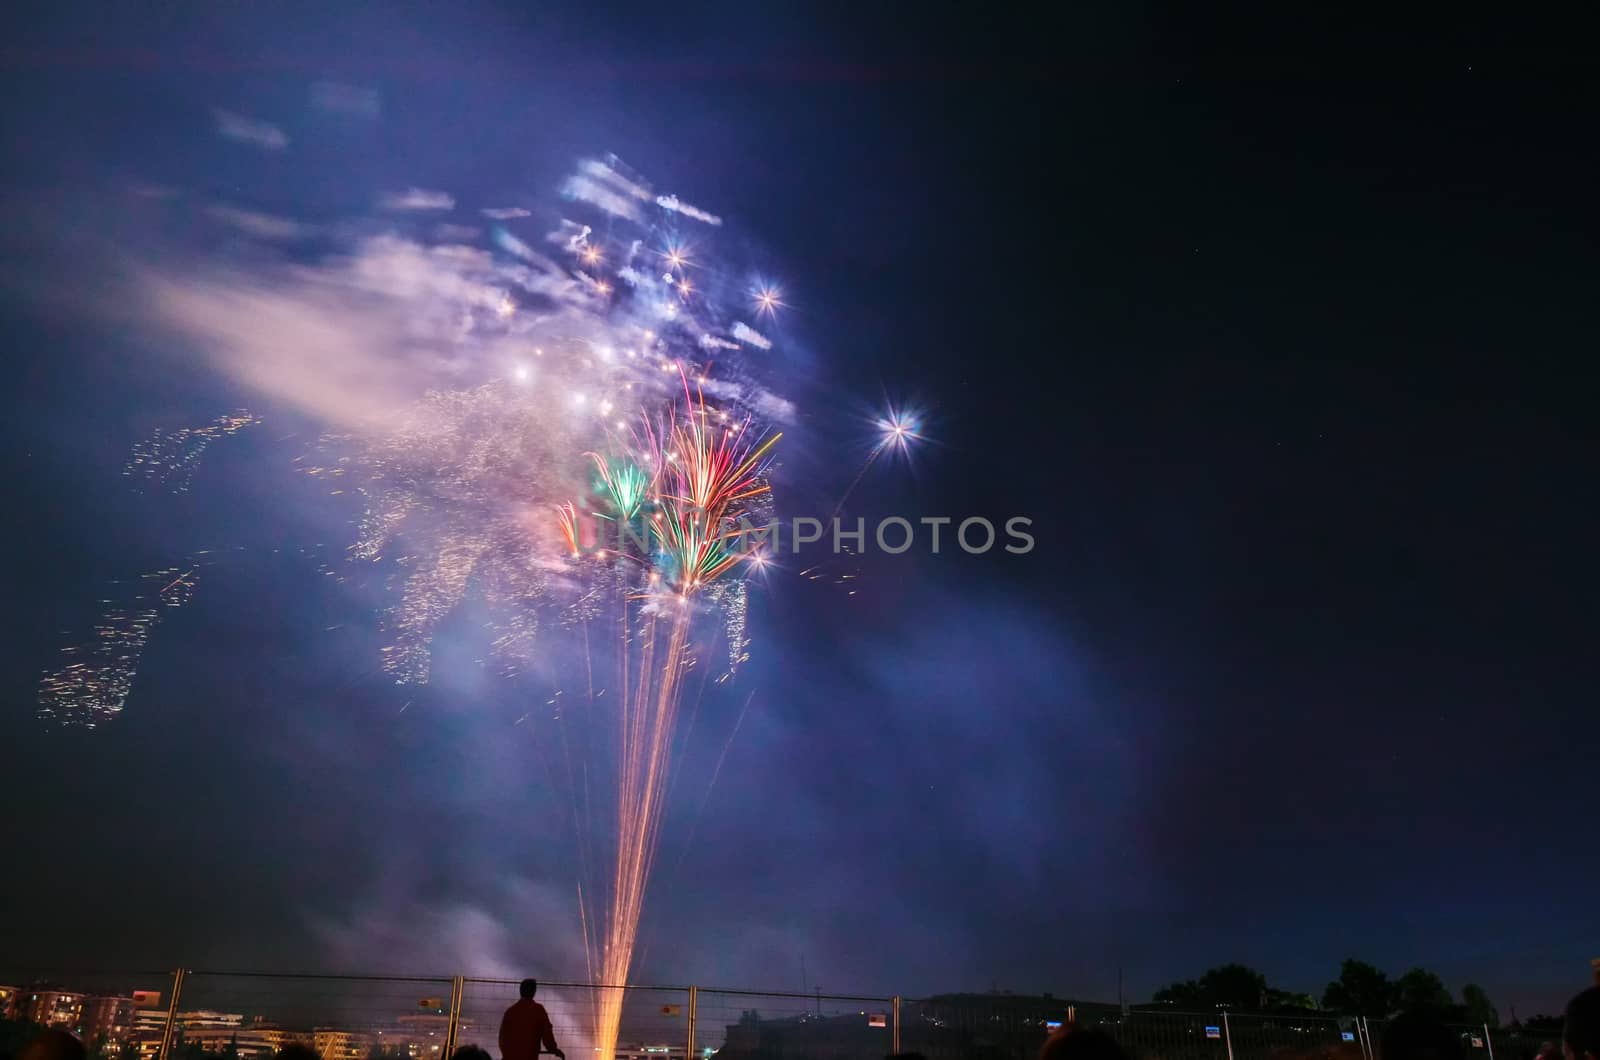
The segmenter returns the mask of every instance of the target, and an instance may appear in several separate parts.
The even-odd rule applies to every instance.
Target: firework
[[[764,435],[747,416],[730,423],[724,410],[709,407],[702,389],[691,391],[686,372],[679,368],[683,402],[653,421],[647,414],[630,443],[618,442],[619,453],[588,453],[595,469],[594,512],[583,513],[570,501],[557,506],[556,521],[562,540],[578,563],[615,574],[612,616],[616,628],[620,719],[616,853],[603,911],[584,908],[582,920],[591,950],[591,972],[607,984],[625,982],[630,971],[645,893],[657,852],[684,673],[694,665],[696,604],[704,596],[726,615],[730,672],[745,656],[743,583],[725,577],[753,552],[743,546],[747,535],[764,528],[762,503],[771,490],[763,471],[780,434]],[[602,1056],[614,1049],[622,1001],[618,991],[602,991],[595,1015],[595,1040]],[[584,514],[594,528],[613,527],[614,548],[599,547],[585,556]]]
[[[369,220],[321,258],[262,256],[242,267],[153,275],[145,298],[167,327],[210,353],[239,380],[334,426],[297,459],[298,471],[352,509],[353,532],[338,577],[363,569],[386,581],[380,666],[397,685],[425,685],[434,675],[434,639],[469,600],[486,619],[489,660],[499,673],[566,682],[563,660],[582,658],[583,710],[556,712],[565,757],[569,719],[607,712],[615,742],[615,857],[604,864],[589,851],[604,831],[590,805],[589,761],[567,766],[580,853],[579,907],[593,975],[610,984],[628,979],[669,784],[676,721],[686,678],[725,640],[724,682],[748,657],[746,572],[759,567],[747,539],[770,523],[773,422],[793,415],[793,406],[770,390],[779,288],[716,258],[719,217],[651,186],[614,159],[582,163],[563,186],[571,217],[491,204],[481,210],[496,223],[479,247],[461,225],[442,230],[427,215],[455,204],[448,193],[413,189],[380,198],[382,235]],[[77,703],[98,719],[119,711],[168,589],[106,611],[99,640],[41,686],[41,713],[59,717]],[[129,461],[130,478],[182,487],[206,444],[255,421],[245,415],[157,436]],[[615,1044],[621,996],[610,990],[596,1003],[594,1044],[607,1056]],[[192,585],[192,575],[177,570],[172,591]],[[605,742],[573,741],[580,755]]]
[[[766,421],[792,411],[741,355],[771,351],[775,341],[736,318],[751,307],[769,319],[781,305],[775,286],[738,283],[704,240],[691,245],[674,232],[680,217],[707,222],[702,210],[660,204],[642,181],[612,160],[583,165],[566,187],[574,202],[612,215],[604,224],[565,219],[548,238],[558,257],[545,260],[522,239],[496,238],[515,265],[468,253],[375,246],[365,252],[384,264],[331,265],[323,282],[371,287],[370,277],[402,270],[450,273],[433,288],[458,292],[455,302],[426,316],[453,321],[448,343],[509,351],[496,377],[469,387],[439,388],[382,419],[381,429],[326,436],[301,469],[363,504],[349,558],[388,570],[393,601],[385,611],[383,665],[398,684],[420,684],[431,677],[432,641],[442,622],[475,593],[489,616],[491,655],[503,675],[549,668],[542,636],[565,635],[582,646],[586,711],[557,713],[579,850],[579,910],[593,978],[608,984],[627,981],[659,841],[685,675],[703,663],[706,647],[720,635],[726,649],[723,682],[748,658],[746,570],[757,566],[746,539],[771,521],[769,463],[779,436]],[[603,738],[567,739],[566,725],[581,724],[601,704],[615,717],[615,755],[608,764],[580,760]],[[615,778],[612,857],[597,856],[607,839],[586,781],[592,770]],[[604,1056],[615,1045],[622,996],[605,990],[594,1000],[594,1044]],[[547,302],[536,314],[521,307],[526,294]]]

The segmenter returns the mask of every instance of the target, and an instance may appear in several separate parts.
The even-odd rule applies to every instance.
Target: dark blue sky
[[[575,159],[614,151],[656,183],[724,215],[746,254],[781,273],[792,303],[790,391],[805,411],[785,473],[795,509],[826,511],[859,464],[856,416],[890,393],[924,401],[935,438],[910,469],[875,468],[859,513],[1030,515],[1039,546],[1030,556],[869,558],[858,594],[789,578],[752,603],[753,665],[698,708],[647,914],[642,979],[799,988],[801,958],[822,988],[903,993],[992,986],[1110,997],[1122,966],[1134,995],[1231,959],[1262,967],[1275,984],[1318,992],[1346,955],[1483,983],[1502,1007],[1549,1008],[1576,988],[1595,943],[1593,588],[1592,247],[1576,230],[1597,158],[1560,28],[1198,22],[1145,7],[965,24],[870,10],[828,16],[751,4],[614,13],[356,6],[325,14],[11,10],[0,50],[4,348],[15,378],[6,415],[10,629],[0,659],[6,910],[69,902],[67,919],[19,918],[9,950],[28,963],[231,965],[447,973],[520,967],[573,976],[570,834],[541,737],[511,723],[547,690],[482,676],[467,615],[449,629],[438,678],[412,705],[375,670],[374,601],[318,573],[349,530],[292,472],[294,412],[212,448],[187,495],[133,497],[120,473],[131,446],[150,433],[267,402],[193,353],[152,342],[114,276],[129,260],[198,261],[233,252],[181,208],[152,208],[140,186],[315,224],[361,214],[394,187],[446,188],[465,204],[550,199]],[[38,681],[110,583],[206,547],[234,549],[155,635],[122,718],[91,733],[42,729],[33,716]],[[214,107],[280,127],[289,146],[267,151],[217,135]],[[309,101],[325,81],[374,89],[377,114],[333,114]],[[699,816],[706,781],[751,689],[751,707]]]

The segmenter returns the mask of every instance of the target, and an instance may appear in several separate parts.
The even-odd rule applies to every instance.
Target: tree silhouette
[[[1265,975],[1241,964],[1233,963],[1208,970],[1198,979],[1175,983],[1157,992],[1152,999],[1157,1002],[1189,1007],[1214,1008],[1256,1009],[1267,1004],[1269,991]]]
[[[1265,997],[1265,1007],[1270,1010],[1308,1010],[1315,1011],[1318,1007],[1318,1001],[1310,994],[1268,988]]]
[[[1496,1029],[1499,1025],[1498,1013],[1490,1001],[1485,990],[1479,985],[1470,983],[1463,986],[1461,996],[1469,1022],[1485,1024]]]
[[[1413,968],[1400,977],[1395,983],[1396,1000],[1401,1009],[1447,1009],[1454,1006],[1454,999],[1438,975],[1423,968]]]
[[[1395,1008],[1396,990],[1384,972],[1370,964],[1350,958],[1344,961],[1341,966],[1339,979],[1328,984],[1323,993],[1322,1002],[1324,1008],[1347,1015],[1380,1018],[1387,1016]]]

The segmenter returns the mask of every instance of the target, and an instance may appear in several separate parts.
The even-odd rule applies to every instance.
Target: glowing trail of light
[[[649,555],[629,555],[629,538],[618,535],[618,554],[649,568],[642,586],[623,595],[619,625],[620,733],[617,854],[599,963],[601,984],[624,984],[631,970],[646,889],[658,852],[663,809],[670,786],[670,767],[685,672],[695,663],[691,631],[696,597],[745,558],[739,544],[749,527],[750,505],[769,491],[764,466],[780,436],[761,437],[747,419],[733,424],[706,405],[703,391],[692,391],[680,365],[685,409],[669,415],[658,428],[646,419],[636,446],[643,451],[617,460],[591,453],[599,479],[600,517],[624,522],[649,509]],[[597,1004],[595,1042],[602,1056],[614,1052],[622,1002],[621,991],[603,988]],[[568,503],[557,508],[562,535],[576,554],[579,538],[576,507]],[[631,620],[636,600],[642,627],[635,633]]]

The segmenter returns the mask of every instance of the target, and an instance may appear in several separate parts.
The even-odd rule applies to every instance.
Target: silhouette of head
[[[1440,1014],[1429,1010],[1418,1009],[1405,1012],[1391,1020],[1381,1038],[1381,1054],[1385,1060],[1463,1060],[1460,1036],[1446,1025]]]
[[[1049,1037],[1039,1052],[1039,1060],[1128,1060],[1127,1056],[1113,1038],[1099,1030],[1081,1030],[1071,1026],[1065,1026]]]
[[[1600,986],[1590,988],[1573,997],[1565,1011],[1564,1041],[1567,1058],[1573,1060],[1600,1060]]]
[[[321,1056],[315,1049],[303,1043],[295,1042],[284,1046],[276,1055],[276,1060],[322,1060]]]
[[[532,999],[536,994],[538,985],[537,980],[533,978],[527,978],[521,981],[519,989],[519,994],[522,999]]]
[[[458,1048],[452,1055],[452,1060],[492,1060],[490,1054],[485,1050],[477,1045],[469,1044]]]
[[[85,1060],[86,1051],[81,1041],[69,1033],[58,1029],[49,1029],[40,1034],[18,1053],[17,1060]]]

